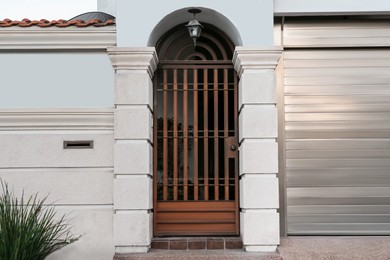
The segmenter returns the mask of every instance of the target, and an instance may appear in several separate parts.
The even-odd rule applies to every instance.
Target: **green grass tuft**
[[[53,206],[44,206],[47,196],[42,199],[38,199],[38,193],[29,197],[26,202],[23,193],[19,200],[9,189],[7,184],[0,180],[3,193],[0,196],[0,260],[42,260],[55,251],[78,240],[81,236],[75,237],[70,232],[70,227],[66,220],[66,214],[59,219],[55,217],[56,213]]]

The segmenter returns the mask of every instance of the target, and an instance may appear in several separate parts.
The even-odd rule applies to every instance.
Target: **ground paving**
[[[259,260],[390,260],[390,237],[374,237],[370,236],[362,237],[334,237],[326,236],[322,237],[307,236],[303,237],[294,237],[282,238],[277,253],[252,253],[241,250],[152,250],[148,253],[142,254],[134,254],[123,256],[117,256],[114,260],[145,260],[149,259],[170,260],[188,259],[189,260],[217,260],[221,259],[232,260],[238,259]]]
[[[281,239],[281,243],[278,249],[283,260],[365,260],[390,260],[390,237],[373,237],[369,236],[361,237],[357,236],[343,237],[320,237],[306,236],[304,237],[290,237]]]
[[[143,254],[133,254],[120,257],[118,255],[114,260],[147,260],[151,259],[166,260],[177,260],[181,259],[196,260],[234,260],[238,259],[253,260],[281,260],[280,254],[276,253],[255,253],[245,252],[242,250],[151,250],[150,252]]]

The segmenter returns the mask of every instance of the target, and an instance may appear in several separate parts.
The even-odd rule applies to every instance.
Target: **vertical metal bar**
[[[219,142],[218,137],[219,139],[218,118],[218,87],[218,69],[214,69],[214,200],[219,200],[219,164]]]
[[[208,173],[209,175],[208,169],[209,165],[208,162],[209,158],[208,147],[208,99],[208,70],[204,68],[204,87],[203,85],[204,93],[204,116],[203,114],[204,120],[204,200],[208,200],[209,198],[209,186]]]
[[[194,105],[194,156],[194,201],[198,200],[198,148],[198,73],[197,69],[194,69],[194,76],[193,74],[194,80],[194,84],[193,95],[194,101],[193,99]]]
[[[173,151],[173,186],[174,184],[173,190],[174,194],[173,195],[173,200],[176,201],[178,200],[178,133],[177,129],[178,113],[177,107],[178,109],[178,94],[177,73],[177,69],[174,69],[173,81]]]
[[[183,184],[184,188],[183,193],[183,200],[188,200],[188,82],[187,69],[184,69],[183,74],[183,147],[183,169]]]
[[[163,199],[165,202],[168,198],[168,120],[167,122],[168,116],[167,106],[168,92],[168,80],[167,73],[168,75],[167,69],[164,69],[163,72]]]
[[[229,117],[228,102],[228,69],[224,69],[224,138],[228,138],[229,133],[228,124]],[[229,200],[229,160],[228,156],[224,156],[224,194],[225,200]],[[226,148],[224,149],[230,149],[228,148],[224,147]],[[225,153],[226,155],[226,150]]]

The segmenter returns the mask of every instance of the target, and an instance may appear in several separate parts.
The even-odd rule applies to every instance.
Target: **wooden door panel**
[[[156,209],[156,226],[159,236],[176,234],[177,235],[208,235],[212,234],[219,235],[236,235],[235,229],[236,219],[235,201],[223,201],[215,202],[209,201],[207,202],[158,202]]]

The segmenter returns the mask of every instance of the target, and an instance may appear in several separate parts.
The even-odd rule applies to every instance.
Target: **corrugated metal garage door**
[[[327,234],[350,235],[390,235],[390,49],[381,48],[373,49],[366,48],[360,49],[348,48],[346,49],[326,49],[286,50],[284,54],[285,127],[287,206],[287,225],[289,234],[309,234],[322,235]]]

